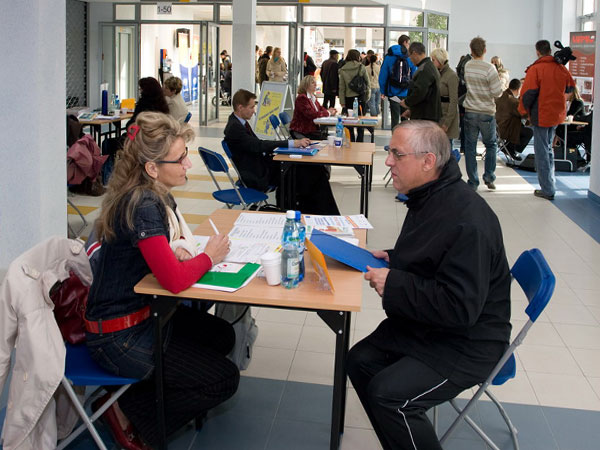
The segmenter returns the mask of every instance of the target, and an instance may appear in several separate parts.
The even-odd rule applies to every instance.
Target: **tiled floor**
[[[588,175],[558,174],[558,192],[554,203],[532,196],[536,183],[535,173],[507,169],[499,159],[495,193],[481,187],[479,192],[496,212],[502,225],[509,263],[513,263],[524,249],[538,247],[543,251],[558,280],[553,299],[517,353],[517,378],[492,390],[506,406],[519,431],[522,449],[556,449],[583,450],[600,449],[600,206],[587,198]],[[333,368],[333,335],[314,313],[255,308],[254,313],[260,330],[251,365],[245,372],[237,396],[212,412],[201,433],[187,428],[171,439],[171,449],[328,449],[331,388]],[[397,237],[406,212],[405,205],[395,202],[393,188],[383,186],[385,152],[381,151],[375,157],[374,183],[370,199],[370,220],[376,228],[368,236],[368,248],[389,248]],[[192,228],[220,205],[207,195],[213,187],[197,154],[192,154],[193,168],[187,185],[176,190],[175,197]],[[378,449],[379,445],[354,391],[350,386],[346,415],[346,428],[342,443],[342,449]],[[353,169],[333,168],[331,184],[342,213],[358,213],[359,181]],[[365,283],[363,289],[363,310],[353,316],[351,343],[369,334],[384,316],[379,298]],[[491,403],[483,401],[472,416],[496,437],[501,448],[511,448],[508,435],[499,416],[491,410]],[[485,444],[466,426],[462,426],[447,444],[446,449],[486,449]],[[220,123],[201,129],[195,144],[219,151],[224,119]],[[513,291],[513,325],[518,329],[525,321],[523,296],[516,287]],[[88,207],[86,217],[91,221],[98,215],[99,198],[73,196],[75,204]],[[441,409],[441,431],[454,415],[447,406]],[[72,449],[94,448],[89,438],[83,437]],[[378,130],[376,142],[380,147],[386,143],[389,132]],[[69,220],[78,225],[78,217],[70,214]]]

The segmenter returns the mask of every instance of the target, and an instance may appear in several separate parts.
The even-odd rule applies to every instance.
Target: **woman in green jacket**
[[[353,109],[354,98],[358,98],[359,111],[354,111],[355,116],[363,115],[366,111],[367,102],[370,97],[370,80],[365,67],[360,61],[360,53],[354,49],[350,49],[346,57],[345,64],[338,70],[339,78],[339,98],[342,109],[342,114],[347,113],[347,109]],[[355,91],[350,88],[351,81],[358,75],[364,79],[365,92],[360,93]],[[362,142],[364,135],[364,128],[359,127],[357,131],[357,140]],[[354,141],[354,127],[348,127],[350,132],[351,140]]]

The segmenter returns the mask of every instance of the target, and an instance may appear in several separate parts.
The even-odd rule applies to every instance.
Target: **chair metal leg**
[[[385,187],[386,189],[392,179],[391,174],[391,167],[384,176],[383,178],[385,181],[387,177],[387,180],[385,184]]]
[[[510,432],[512,441],[513,441],[513,445],[515,450],[519,450],[518,437],[517,438],[518,431],[510,419],[507,413],[501,404],[497,399],[490,391],[486,389],[485,393],[496,406],[504,420]]]
[[[81,227],[78,232],[74,232],[74,231],[70,224],[68,224],[68,228],[71,233],[74,237],[79,237],[81,232],[87,227],[88,223],[81,211],[78,208],[68,197],[67,199],[68,205],[70,205],[78,214],[81,218],[83,223]]]
[[[438,406],[434,406],[433,409],[433,425],[436,436],[438,433],[438,429],[439,413]]]
[[[464,410],[461,410],[456,403],[455,400],[450,400],[450,403],[456,411],[461,415],[458,417],[464,419],[472,428],[486,443],[490,447],[494,450],[500,450],[500,449],[471,418],[467,415],[463,414]],[[442,444],[448,436],[448,431],[440,441]],[[461,422],[458,419],[452,425],[456,425]]]

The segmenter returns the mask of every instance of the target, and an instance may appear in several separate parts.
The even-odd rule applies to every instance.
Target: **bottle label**
[[[290,278],[297,278],[299,274],[299,262],[298,258],[289,258],[287,261],[287,277]]]

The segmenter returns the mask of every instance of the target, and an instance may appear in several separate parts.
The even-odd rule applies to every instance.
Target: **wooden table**
[[[293,177],[289,177],[286,181],[286,173],[293,164],[324,164],[355,167],[361,178],[360,213],[364,214],[368,218],[368,195],[370,183],[370,179],[372,175],[373,157],[376,150],[374,143],[352,142],[349,147],[336,147],[327,145],[323,148],[314,156],[303,156],[300,158],[291,157],[290,155],[275,155],[272,160],[281,162],[281,178],[280,187],[282,190],[282,203],[284,207],[290,206],[293,202],[289,199],[294,199],[293,192],[294,182]]]
[[[380,125],[379,118],[376,118],[378,123],[374,124],[350,123],[346,120],[348,119],[343,119],[343,123],[344,127],[358,127],[367,128],[371,135],[371,143],[374,143],[374,128]],[[313,122],[318,125],[324,127],[335,127],[337,123],[337,117],[333,116],[328,117],[322,117],[314,119]],[[359,119],[373,119],[373,117],[363,116],[359,116]]]
[[[245,287],[232,293],[196,288],[192,287],[178,294],[174,294],[162,288],[152,274],[147,275],[134,288],[137,293],[152,295],[151,312],[155,328],[155,365],[158,420],[161,437],[159,448],[167,449],[164,417],[162,329],[174,310],[176,303],[170,297],[184,299],[218,301],[247,304],[265,307],[306,310],[316,312],[336,335],[330,444],[330,450],[338,449],[344,426],[344,419],[347,381],[345,363],[349,346],[351,312],[360,311],[362,302],[362,274],[336,261],[326,258],[335,293],[319,290],[317,286],[317,276],[311,265],[307,264],[305,278],[298,288],[289,290],[280,286],[268,286],[264,278],[255,278]],[[243,211],[220,209],[212,213],[210,217],[220,231],[229,232],[238,216]],[[203,235],[213,235],[212,228],[206,219],[193,233]],[[365,246],[366,230],[354,230],[361,246]],[[257,215],[269,213],[252,212]]]
[[[568,126],[570,125],[583,126],[587,126],[588,124],[587,122],[577,121],[565,121],[561,124],[564,129],[564,138],[563,145],[564,143],[563,152],[563,158],[561,159],[554,158],[555,164],[558,160],[558,162],[565,162],[570,165],[571,173],[573,170],[573,162],[567,159],[567,150],[568,152],[567,142]]]
[[[102,119],[84,120],[80,120],[80,123],[84,126],[90,126],[93,136],[97,143],[100,148],[101,146],[102,135],[109,135],[113,133],[115,138],[118,138],[121,134],[121,121],[130,119],[133,115],[133,113],[128,113],[109,119]],[[104,124],[108,124],[109,129],[107,133],[102,133],[101,129]],[[114,130],[111,130],[111,127],[114,127]]]

